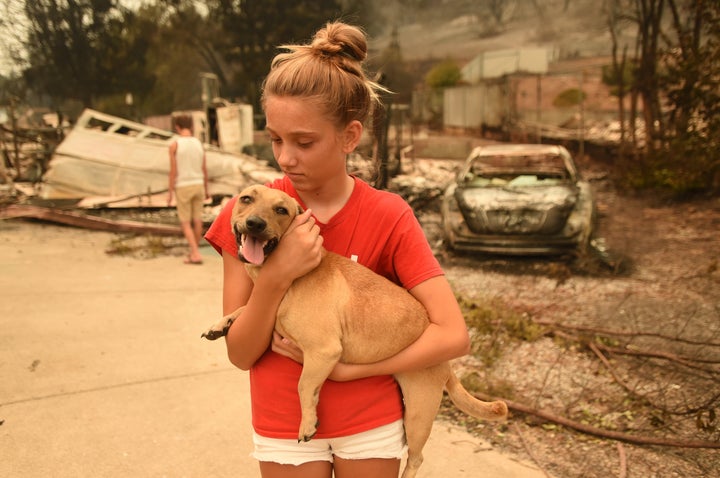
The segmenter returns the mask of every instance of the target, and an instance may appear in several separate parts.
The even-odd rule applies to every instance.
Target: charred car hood
[[[454,192],[455,199],[470,230],[477,234],[556,234],[561,232],[578,199],[578,188],[573,185],[538,186],[530,188],[491,187],[477,188],[458,185]]]

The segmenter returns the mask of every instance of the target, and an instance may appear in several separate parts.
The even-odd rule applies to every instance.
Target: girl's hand
[[[303,365],[303,352],[295,343],[279,334],[277,331],[273,331],[273,334],[271,346],[272,351],[295,361]]]
[[[323,239],[320,233],[320,229],[311,214],[310,209],[297,216],[282,237],[276,250],[271,254],[263,268],[263,272],[268,268],[273,269],[273,274],[277,277],[285,278],[291,282],[295,279],[304,275],[318,266],[322,258],[322,249]]]
[[[292,341],[282,336],[276,331],[274,331],[271,347],[273,352],[291,359],[303,365],[304,354],[302,350]],[[337,363],[330,375],[327,379],[340,382],[348,381],[362,378],[361,365],[357,365]]]

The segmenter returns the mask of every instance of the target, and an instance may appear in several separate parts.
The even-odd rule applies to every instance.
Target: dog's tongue
[[[242,256],[250,263],[256,265],[261,265],[264,260],[264,242],[260,241],[253,237],[245,236],[242,246]]]

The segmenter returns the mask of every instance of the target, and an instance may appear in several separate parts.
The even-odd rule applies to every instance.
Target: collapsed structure
[[[86,108],[71,130],[54,150],[41,181],[34,184],[31,191],[27,184],[14,184],[11,189],[22,191],[27,198],[21,202],[12,201],[0,209],[0,218],[24,217],[45,220],[80,227],[121,232],[132,232],[165,235],[182,235],[178,224],[165,224],[103,217],[96,211],[111,208],[167,208],[168,177],[170,164],[168,148],[175,135],[168,131]],[[231,152],[205,143],[209,194],[216,200],[233,196],[250,184],[270,182],[281,175],[267,162],[246,154]]]
[[[171,132],[101,113],[86,108],[70,132],[55,150],[39,188],[39,197],[46,199],[59,199],[78,198],[80,207],[111,203],[121,205],[130,201],[131,206],[166,206],[169,167],[168,148],[175,135]],[[232,196],[249,184],[271,181],[281,174],[266,162],[252,156],[228,152],[206,144],[206,162],[209,179],[209,193],[213,196]]]

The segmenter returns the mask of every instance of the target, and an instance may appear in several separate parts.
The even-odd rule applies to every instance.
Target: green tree
[[[230,97],[243,97],[258,108],[260,87],[269,68],[272,58],[278,53],[277,45],[309,41],[312,34],[327,21],[342,17],[342,4],[335,0],[298,0],[291,2],[280,0],[266,0],[261,2],[250,0],[209,0],[206,4],[208,12],[207,23],[218,25],[223,33],[212,40],[214,49],[221,54],[224,61],[228,66],[228,73],[225,82],[221,84],[223,94]]]
[[[554,107],[560,108],[564,108],[573,107],[578,105],[582,103],[587,97],[586,93],[580,89],[576,88],[569,88],[561,92],[554,98],[552,103]]]
[[[699,0],[681,5],[672,0],[667,3],[671,11],[673,28],[676,34],[677,44],[668,46],[663,53],[665,72],[662,79],[662,85],[667,92],[668,99],[673,106],[670,116],[670,121],[674,132],[681,134],[688,131],[713,135],[713,130],[709,128],[720,113],[720,76],[717,71],[720,66],[720,3],[708,0]]]
[[[155,67],[154,72],[159,82],[148,101],[148,107],[154,110],[166,110],[171,103],[171,109],[198,108],[199,97],[198,76],[201,72],[214,73],[218,78],[221,97],[232,100],[246,101],[258,107],[260,86],[268,71],[272,57],[278,52],[277,45],[307,41],[317,28],[327,21],[339,18],[365,28],[374,26],[372,20],[376,15],[370,0],[308,1],[293,2],[209,0],[202,3],[202,9],[195,0],[157,0],[156,4],[147,5],[139,10],[139,14],[158,19],[160,38],[149,54]]]
[[[145,5],[138,9],[137,16],[145,21],[155,22],[157,29],[147,52],[147,69],[155,78],[155,85],[141,101],[140,109],[146,114],[168,114],[175,110],[201,109],[202,105],[200,82],[199,78],[201,73],[209,72],[216,75],[222,85],[228,85],[227,68],[214,44],[214,39],[225,36],[218,25],[208,21],[207,17],[197,9],[197,3],[191,0],[160,0],[156,3]]]
[[[339,3],[341,7],[342,15],[342,20],[355,25],[361,26],[371,37],[382,33],[385,27],[385,17],[378,7],[378,3],[382,3],[383,0],[340,0]]]
[[[387,47],[375,58],[371,59],[370,67],[377,71],[382,73],[382,77],[383,85],[389,89],[392,93],[387,96],[387,100],[393,103],[410,103],[412,94],[415,84],[415,77],[407,68],[407,66],[402,57],[401,48],[397,36],[397,29],[393,29],[391,36],[391,40]]]
[[[670,170],[671,181],[667,184],[674,192],[682,194],[699,191],[711,191],[720,192],[720,111],[720,17],[720,3],[715,0],[668,0],[675,42],[667,44],[661,51],[662,65],[662,74],[659,81],[669,106],[666,117],[667,127],[663,151],[654,156],[659,169]]]
[[[631,21],[623,14],[623,6],[624,0],[610,0],[607,4],[607,24],[611,39],[611,53],[612,63],[608,66],[603,67],[602,74],[602,82],[611,87],[609,92],[618,98],[618,118],[620,125],[620,154],[623,156],[627,145],[625,99],[629,88],[635,81],[633,75],[636,67],[628,60],[628,52],[629,44],[619,45],[621,31],[630,25]],[[634,134],[630,137],[635,138]]]
[[[425,81],[428,86],[432,88],[439,88],[455,86],[461,82],[462,76],[460,68],[456,62],[451,59],[447,59],[434,66],[426,75]]]
[[[48,95],[56,100],[71,98],[80,101],[83,106],[91,107],[100,96],[134,91],[141,94],[151,88],[153,80],[144,64],[148,44],[146,36],[150,24],[138,25],[133,12],[121,6],[117,0],[36,0],[25,2],[25,14],[29,23],[27,39],[25,45],[29,65],[23,75],[31,87]]]
[[[613,13],[624,19],[631,19],[637,27],[637,42],[630,88],[632,101],[630,118],[632,132],[635,113],[641,102],[646,140],[635,149],[642,152],[627,168],[631,185],[668,191],[676,197],[698,192],[718,192],[720,188],[720,160],[717,153],[720,141],[720,76],[717,72],[720,65],[720,4],[715,0],[626,0],[613,2]],[[625,62],[615,62],[614,73],[619,80],[623,77]]]

